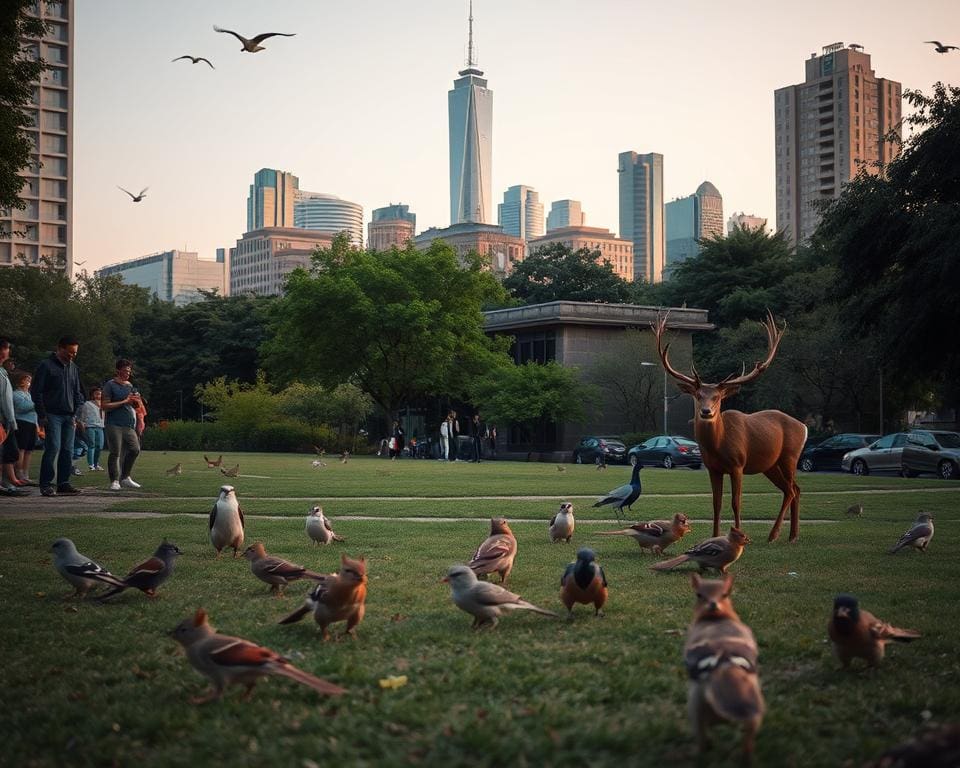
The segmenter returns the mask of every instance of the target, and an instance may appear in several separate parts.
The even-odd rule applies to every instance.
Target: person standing
[[[114,377],[106,381],[102,389],[102,409],[105,414],[104,422],[106,442],[109,452],[108,459],[109,489],[117,491],[123,488],[135,489],[142,487],[129,476],[140,452],[140,443],[136,430],[136,409],[140,400],[139,395],[130,380],[133,370],[131,360],[120,358],[116,363]]]
[[[73,336],[63,336],[58,341],[56,351],[40,363],[33,377],[31,393],[36,409],[39,425],[45,429],[45,439],[39,479],[41,494],[45,496],[70,495],[80,492],[69,483],[72,471],[72,450],[74,439],[76,417],[84,401],[78,368],[74,361],[78,353],[79,343]]]
[[[29,389],[32,381],[32,376],[26,371],[18,370],[12,375],[14,408],[17,424],[17,440],[19,448],[19,459],[15,469],[15,473],[20,486],[36,486],[37,484],[29,479],[29,475],[31,455],[37,440],[37,417],[36,408],[30,395]]]
[[[390,446],[390,459],[394,461],[397,457],[402,455],[402,451],[405,443],[405,439],[404,432],[398,420],[393,420],[392,431]]]
[[[459,443],[460,429],[456,411],[451,410],[449,416],[449,427],[450,445],[449,460],[454,462],[459,460]]]
[[[440,425],[439,431],[440,439],[440,450],[441,454],[438,460],[444,461],[444,462],[448,461],[449,452],[450,420],[450,414],[448,413]]]
[[[482,443],[486,430],[486,426],[481,422],[479,413],[475,413],[470,423],[470,435],[472,439],[474,455],[473,462],[478,463],[482,462],[483,450]]]
[[[89,392],[89,398],[82,406],[79,422],[83,427],[87,440],[88,450],[87,455],[89,471],[103,471],[104,469],[98,462],[105,443],[104,434],[104,417],[101,409],[102,391],[101,387],[92,387]]]
[[[20,454],[17,439],[17,424],[13,396],[13,388],[6,367],[1,364],[9,358],[11,347],[9,339],[0,336],[0,423],[5,433],[0,450],[0,460],[2,464],[0,480],[0,495],[14,497],[28,495],[29,491],[20,487],[15,473]]]
[[[497,429],[495,425],[492,424],[488,426],[487,436],[489,444],[489,457],[496,460],[497,436]]]

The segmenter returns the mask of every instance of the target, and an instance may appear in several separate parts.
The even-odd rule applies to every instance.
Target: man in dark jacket
[[[76,418],[84,399],[78,368],[73,362],[78,352],[79,342],[71,336],[63,336],[58,342],[56,352],[41,362],[34,374],[30,390],[36,409],[39,423],[45,428],[45,439],[39,479],[43,496],[68,495],[79,493],[69,482],[72,472],[72,455]]]

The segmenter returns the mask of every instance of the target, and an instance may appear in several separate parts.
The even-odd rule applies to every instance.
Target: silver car
[[[960,435],[956,432],[933,430],[917,430],[908,433],[908,443],[903,452],[902,459],[903,471],[909,478],[921,473],[933,473],[944,479],[960,479]]]
[[[881,471],[901,473],[902,469],[902,456],[904,449],[909,443],[907,433],[894,433],[882,437],[866,447],[852,451],[844,455],[841,462],[842,469],[857,475],[867,475],[873,472]]]

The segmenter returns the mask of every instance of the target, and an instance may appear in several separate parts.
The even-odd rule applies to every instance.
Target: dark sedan
[[[817,444],[807,446],[802,453],[799,463],[799,468],[805,472],[824,470],[842,470],[841,463],[843,456],[850,451],[865,447],[879,439],[879,435],[852,433],[844,433],[835,435]]]
[[[657,436],[631,448],[628,453],[629,461],[633,466],[639,463],[643,465],[661,466],[668,469],[678,466],[688,466],[694,469],[699,469],[702,463],[700,448],[696,442],[681,436]]]
[[[573,462],[578,464],[591,463],[597,463],[599,458],[600,463],[626,463],[626,446],[617,438],[594,436],[588,436],[582,438],[578,445],[573,449]]]

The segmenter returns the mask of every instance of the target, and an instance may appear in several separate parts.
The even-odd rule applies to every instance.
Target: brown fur
[[[355,636],[356,628],[364,618],[367,580],[365,558],[353,559],[342,553],[340,572],[322,577],[321,582],[309,593],[303,607],[284,618],[278,623],[285,624],[293,623],[301,619],[312,610],[316,623],[320,626],[324,640],[330,639],[329,624],[346,621],[345,635]]]

